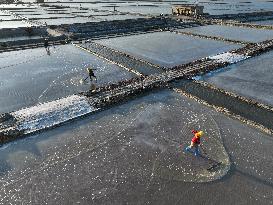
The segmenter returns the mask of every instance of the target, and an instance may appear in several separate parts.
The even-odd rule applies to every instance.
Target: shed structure
[[[204,6],[195,5],[191,4],[183,4],[181,5],[176,5],[172,7],[172,13],[173,15],[177,15],[194,16],[199,16],[203,15],[203,12]]]

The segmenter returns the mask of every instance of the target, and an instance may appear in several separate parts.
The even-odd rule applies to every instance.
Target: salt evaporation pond
[[[273,26],[273,20],[267,20],[263,21],[254,21],[249,23],[251,23],[261,25],[269,25]]]
[[[241,47],[235,44],[226,43],[224,42],[198,38],[184,35],[176,34],[168,32],[158,32],[154,33],[145,34],[130,36],[113,38],[109,39],[105,39],[94,41],[106,46],[132,55],[145,60],[161,66],[170,67],[190,62],[195,60],[213,55],[234,49]]]
[[[57,14],[53,13],[49,14],[50,13],[43,13],[45,14],[41,14],[40,18],[48,19],[53,18],[71,18],[75,17],[74,15],[65,13],[66,14],[60,13],[55,13]],[[29,18],[35,18],[30,16],[29,16]],[[22,15],[24,15],[23,13]],[[39,16],[38,17],[39,19]]]
[[[131,101],[58,128],[6,145],[0,149],[0,199],[3,204],[12,204],[18,201],[54,204],[91,204],[135,204],[136,197],[139,204],[173,204],[181,200],[186,204],[191,204],[199,201],[203,204],[228,204],[261,203],[265,202],[269,204],[273,201],[273,190],[268,187],[272,182],[273,177],[272,168],[273,141],[270,136],[228,117],[196,102],[169,90],[163,90]],[[183,152],[183,148],[189,144],[192,135],[190,131],[194,129],[205,129],[204,145],[209,155],[217,160],[221,160],[228,165],[228,158],[232,159],[233,166],[229,173],[225,175],[225,166],[216,172],[203,172],[204,161]],[[35,189],[35,195],[29,196],[30,191]],[[216,180],[224,175],[226,176],[220,180]],[[213,181],[209,183],[200,183],[206,181]]]
[[[273,82],[272,84],[273,75],[272,71],[273,67],[272,61],[273,57],[273,51],[265,54],[246,60],[230,66],[218,72],[214,72],[206,75],[202,77],[202,79],[220,88],[230,91],[234,92],[242,96],[253,99],[256,101],[261,102],[273,106]]]
[[[12,20],[16,20],[17,19],[13,16],[8,14],[3,13],[2,14],[0,10],[0,21],[7,21],[8,19],[8,21]]]
[[[33,4],[29,3],[31,4],[2,4],[0,5],[0,9],[13,10],[13,9],[15,10],[20,9],[24,10],[25,9],[34,9],[38,8],[37,4]]]
[[[118,11],[125,12],[133,13],[137,14],[150,15],[157,15],[157,16],[161,14],[171,14],[171,9],[172,5],[168,4],[163,4],[159,5],[154,3],[149,3],[148,5],[141,3],[132,3],[131,5],[121,4],[123,5],[116,4],[120,7],[117,8]]]
[[[105,21],[105,20],[109,21],[120,20],[135,19],[139,18],[143,18],[143,16],[133,15],[108,15],[106,16],[95,16],[96,19],[100,19]]]
[[[47,25],[57,25],[68,24],[81,23],[94,22],[98,22],[101,20],[97,19],[84,17],[77,17],[73,18],[65,18],[49,19],[38,19],[38,21],[45,23],[47,23]]]
[[[213,15],[230,14],[247,13],[256,12],[269,11],[273,11],[273,5],[271,0],[263,0],[265,1],[250,0],[246,1],[240,0],[212,0],[211,1],[199,2],[199,4],[205,6],[204,12],[206,12]],[[196,1],[190,1],[193,3]]]
[[[37,48],[37,49],[9,52],[0,54],[0,60],[1,64],[0,71],[0,113],[12,111],[24,107],[36,104],[42,102],[50,101],[59,98],[82,91],[86,91],[90,89],[89,79],[86,80],[86,83],[81,83],[83,79],[87,77],[86,67],[91,67],[98,70],[93,71],[98,79],[96,86],[99,86],[131,78],[135,76],[135,75],[117,66],[103,60],[77,48],[72,45],[50,47],[51,52],[49,56],[44,48]]]
[[[80,7],[94,9],[101,9],[106,10],[113,11],[113,5],[118,6],[117,10],[122,12],[137,13],[141,13],[147,15],[158,15],[162,13],[165,14],[171,14],[171,8],[173,4],[178,4],[177,1],[171,1],[154,2],[142,1],[125,2],[109,1],[105,2],[101,1],[91,2],[76,1],[70,2],[64,1],[66,2],[47,1],[46,3],[49,5],[65,6],[76,7]],[[255,0],[244,1],[236,0],[226,0],[222,1],[216,0],[211,1],[205,1],[197,2],[201,5],[205,6],[204,12],[215,15],[224,14],[229,14],[246,13],[264,11],[273,11],[273,5],[271,0],[260,1],[258,2]],[[11,8],[32,9],[36,7],[34,4],[28,5],[28,7],[24,5],[19,5],[9,4],[7,5],[1,5],[1,8]],[[189,0],[182,3],[196,3],[196,0]]]
[[[158,15],[162,13],[165,14],[171,14],[171,7],[175,4],[180,4],[175,0],[170,1],[152,2],[145,1],[121,2],[111,1],[103,2],[104,1],[94,3],[78,1],[68,2],[50,3],[50,1],[47,1],[48,4],[53,5],[59,5],[76,7],[85,7],[93,9],[98,8],[108,9],[109,11],[113,11],[113,5],[120,6],[116,8],[119,11],[133,13],[140,13],[154,15]],[[247,13],[263,11],[273,11],[273,4],[271,0],[260,1],[252,0],[247,1],[235,0],[225,0],[221,1],[217,0],[213,0],[209,1],[199,1],[198,4],[205,6],[204,11],[205,12],[213,15],[230,14]],[[188,0],[181,3],[188,3],[193,4],[197,2],[194,0]]]
[[[38,39],[42,37],[40,36],[17,36],[19,37],[14,37],[0,38],[0,42],[17,41],[23,40]]]
[[[7,28],[11,28],[26,27],[30,27],[33,26],[29,23],[22,21],[18,20],[20,21],[17,20],[15,21],[0,21],[0,29]]]
[[[273,30],[259,29],[230,26],[216,25],[206,25],[208,26],[203,26],[184,29],[178,29],[178,31],[184,31],[196,34],[207,35],[209,36],[220,37],[228,39],[240,41],[255,42],[259,42],[271,39],[273,38]]]

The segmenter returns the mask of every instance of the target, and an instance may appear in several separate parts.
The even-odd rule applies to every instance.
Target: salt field
[[[169,4],[164,4],[159,5],[154,3],[152,4],[137,4],[133,3],[132,5],[123,5],[119,6],[117,10],[123,12],[128,12],[134,14],[152,15],[169,14],[171,13],[171,5]]]
[[[141,13],[149,14],[154,15],[162,13],[170,14],[171,13],[170,9],[173,4],[180,4],[176,1],[163,1],[159,3],[157,2],[134,1],[132,2],[117,2],[115,1],[99,2],[95,4],[90,4],[86,2],[80,1],[66,2],[68,1],[60,1],[60,3],[51,3],[51,5],[55,5],[72,6],[94,8],[102,7],[106,9],[112,5],[116,5],[120,7],[119,9],[124,12]],[[227,0],[221,1],[217,0],[215,1],[212,0],[208,1],[202,1],[198,2],[201,5],[205,6],[204,12],[214,15],[225,14],[247,13],[268,10],[272,11],[273,9],[272,1],[270,0],[259,1],[251,0],[247,1],[231,0],[232,1]],[[187,3],[192,4],[197,2],[193,0],[192,0],[188,0],[180,3]]]
[[[196,34],[200,34],[204,35],[220,37],[234,40],[250,42],[259,42],[271,39],[273,38],[273,30],[258,29],[246,28],[240,28],[232,26],[211,25],[207,25],[209,26],[203,26],[184,29],[178,30],[183,31],[184,31]]]
[[[135,75],[119,67],[94,56],[71,45],[64,46],[50,47],[50,56],[44,48],[21,51],[15,51],[12,53],[4,53],[0,54],[1,67],[0,70],[0,97],[0,113],[8,112],[39,103],[50,101],[59,98],[82,91],[86,91],[90,89],[89,79],[84,82],[80,82],[88,76],[86,68],[91,67],[96,69],[95,74],[97,77],[97,86],[103,85],[134,77]],[[15,59],[10,58],[11,54],[16,55]],[[11,72],[13,76],[9,76]]]
[[[48,25],[59,25],[66,24],[81,23],[92,22],[96,22],[100,21],[98,19],[82,18],[76,18],[72,17],[74,18],[64,18],[48,19],[39,19],[40,22],[45,23]]]
[[[5,0],[0,5],[0,204],[112,204],[152,204],[227,205],[231,204],[266,205],[273,204],[273,137],[273,85],[272,81],[273,49],[273,2],[269,0],[257,1],[221,0],[193,1],[116,1],[48,0],[42,3],[27,0],[11,4]]]
[[[263,25],[273,25],[273,20],[265,20],[263,21],[257,21],[251,22],[251,23]]]
[[[15,18],[11,15],[7,13],[5,13],[0,11],[0,19],[1,21],[5,21],[16,20],[16,18]]]
[[[234,92],[238,94],[254,100],[260,102],[273,106],[273,96],[272,89],[273,91],[272,76],[272,66],[273,52],[268,53],[228,67],[221,71],[206,75],[201,79],[218,87]]]
[[[30,7],[25,8],[23,7],[19,9],[18,7],[9,7],[9,16],[6,15],[1,17],[1,12],[0,14],[0,18],[4,20],[9,20],[13,18],[19,18],[15,16],[20,14],[20,17],[26,18],[32,20],[38,21],[42,23],[46,23],[48,25],[56,25],[69,24],[78,23],[95,22],[104,21],[132,19],[139,18],[139,16],[135,14],[128,14],[130,15],[124,13],[114,12],[110,9],[109,12],[107,9],[108,7],[102,10],[94,10],[94,8],[88,8],[88,7],[84,9],[75,7],[75,5],[71,8],[59,8],[58,4],[55,8],[53,4],[51,7]]]
[[[12,28],[25,27],[29,27],[33,26],[29,23],[23,21],[19,21],[17,20],[15,21],[0,21],[0,29],[7,28]]]
[[[143,18],[143,16],[133,15],[109,15],[105,16],[97,16],[96,19],[106,20],[106,21],[121,20],[132,19]]]
[[[156,32],[158,33],[144,34],[131,36],[106,39],[95,41],[101,44],[109,47],[138,57],[147,61],[161,66],[168,67],[172,67],[176,65],[184,64],[198,59],[207,57],[213,55],[241,47],[235,44],[230,44],[222,42],[205,39],[201,39],[194,37],[183,35],[176,34],[168,32]]]
[[[42,38],[39,36],[17,36],[19,37],[14,37],[4,38],[0,38],[0,42],[16,41],[24,40],[37,39]]]

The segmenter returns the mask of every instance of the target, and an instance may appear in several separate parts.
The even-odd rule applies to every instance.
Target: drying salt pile
[[[224,53],[213,56],[211,56],[208,58],[217,61],[215,62],[226,63],[230,63],[230,64],[239,62],[248,58],[250,57],[248,56],[242,55],[234,53],[226,52],[228,53]]]
[[[24,131],[25,133],[29,133],[57,125],[90,113],[98,109],[96,109],[89,104],[87,99],[83,96],[74,95],[54,101],[34,106],[29,108],[25,108],[11,113],[12,117],[13,115],[17,121],[17,125],[16,129],[20,131]]]

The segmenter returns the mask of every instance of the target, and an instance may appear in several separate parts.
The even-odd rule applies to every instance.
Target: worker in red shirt
[[[188,152],[192,151],[192,148],[195,148],[194,152],[195,156],[199,156],[200,155],[199,146],[201,142],[200,141],[201,136],[203,136],[203,131],[200,131],[192,130],[192,132],[194,135],[194,137],[192,138],[190,146],[186,147],[186,151],[190,151]]]

